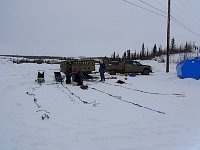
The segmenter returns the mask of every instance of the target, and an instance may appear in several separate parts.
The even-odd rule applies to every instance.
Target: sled
[[[63,82],[64,78],[61,76],[61,72],[54,72],[56,82]]]
[[[44,75],[44,70],[38,70],[37,82],[41,84],[41,83],[45,82]]]

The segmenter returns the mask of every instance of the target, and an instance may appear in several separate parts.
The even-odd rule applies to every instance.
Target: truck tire
[[[149,69],[144,69],[142,73],[142,75],[149,75],[150,72]]]
[[[116,71],[114,70],[110,70],[110,75],[116,75]]]

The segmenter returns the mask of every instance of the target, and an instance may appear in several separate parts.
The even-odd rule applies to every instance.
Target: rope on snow
[[[98,103],[95,102],[97,101],[89,102],[88,102],[84,100],[79,96],[75,94],[72,92],[71,91],[68,87],[63,85],[63,83],[61,83],[62,86],[67,89],[70,94],[80,100],[82,103],[87,104],[93,104],[94,107],[96,107]]]
[[[139,104],[126,100],[121,98],[122,97],[111,95],[113,94],[108,93],[98,89],[91,87],[89,87],[89,88],[97,91],[108,95],[122,101],[127,103],[132,104],[138,107],[142,108],[155,112],[162,114],[165,114],[165,112],[164,112],[150,108],[150,107],[143,106]]]
[[[147,94],[158,95],[173,95],[179,97],[185,97],[185,94],[179,93],[166,93],[152,92],[145,91],[138,89],[137,89],[133,88],[135,89],[127,87],[120,85],[113,84],[109,83],[101,82],[102,83],[109,85],[121,87],[126,89],[135,91]],[[131,83],[130,85],[132,85]]]
[[[50,118],[48,114],[49,114],[51,113],[45,110],[39,110],[35,111],[38,112],[42,111],[43,112],[44,111],[46,113],[41,116],[42,120],[46,119],[44,118],[49,119]],[[37,99],[34,93],[27,92],[26,93],[27,95],[32,96],[33,96],[34,100],[33,98],[34,103],[37,105],[38,108],[42,107],[37,103]],[[33,90],[32,91],[34,92],[36,88],[38,88],[40,87],[36,87],[31,89]]]

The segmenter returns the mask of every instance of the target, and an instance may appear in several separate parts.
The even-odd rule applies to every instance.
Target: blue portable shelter
[[[193,78],[198,80],[199,78],[200,80],[200,57],[197,57],[193,59],[184,60],[177,64],[176,68],[177,72],[177,76],[182,79],[187,78]]]

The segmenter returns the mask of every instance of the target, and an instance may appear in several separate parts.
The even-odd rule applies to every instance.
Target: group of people
[[[70,64],[69,61],[66,65],[66,84],[71,84],[72,80],[75,84],[76,82],[76,85],[83,85],[83,75],[81,71],[82,70],[77,70],[76,68],[72,68],[71,62]],[[100,81],[105,81],[105,77],[104,73],[106,72],[106,68],[105,64],[101,59],[99,68],[100,78],[101,78]]]
[[[71,84],[71,78],[73,82],[76,83],[78,84],[76,85],[83,85],[83,79],[81,71],[76,69],[77,68],[72,68],[71,64],[69,62],[66,66],[66,84]]]

